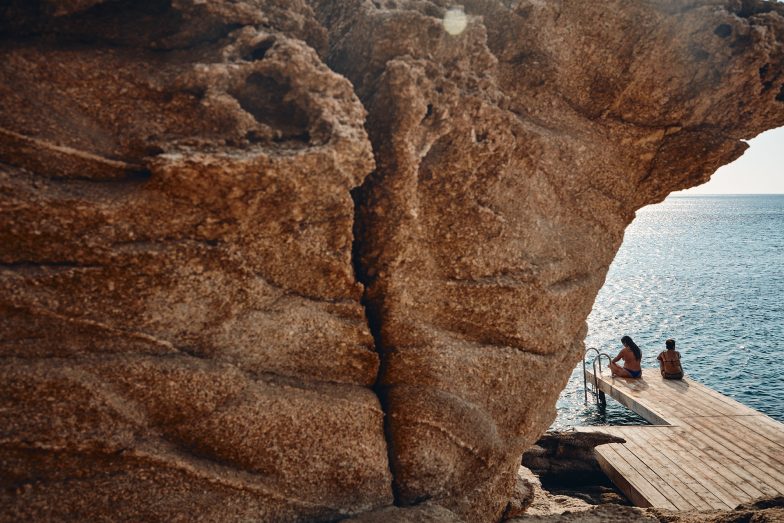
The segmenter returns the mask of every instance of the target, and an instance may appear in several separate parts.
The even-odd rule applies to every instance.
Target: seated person
[[[619,354],[614,358],[610,364],[610,369],[613,376],[629,378],[640,378],[642,374],[641,363],[642,354],[639,348],[629,336],[622,336],[621,341],[623,347]],[[624,363],[621,367],[616,362],[622,359]]]
[[[657,358],[660,364],[661,375],[666,379],[683,379],[683,371],[680,360],[680,354],[675,349],[675,339],[667,339],[665,345],[667,350],[660,353]]]

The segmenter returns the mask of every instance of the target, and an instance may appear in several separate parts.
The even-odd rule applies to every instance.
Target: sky
[[[718,169],[709,182],[694,188],[674,193],[678,195],[717,194],[784,194],[784,127],[765,132],[747,142],[750,146],[743,155],[734,162]]]

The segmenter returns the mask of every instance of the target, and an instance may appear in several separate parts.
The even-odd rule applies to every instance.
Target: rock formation
[[[560,510],[564,506],[582,503],[583,509],[592,505],[609,504],[629,505],[630,503],[623,494],[609,479],[601,469],[594,450],[596,446],[612,443],[625,443],[624,439],[600,432],[584,432],[566,431],[564,432],[547,432],[531,447],[524,452],[522,459],[523,471],[528,471],[526,480],[533,485],[535,498],[541,497],[545,499],[535,499],[530,512],[549,514]]]
[[[585,320],[634,210],[701,181],[744,151],[743,139],[784,123],[784,8],[761,0],[463,1],[468,25],[454,36],[443,29],[446,0],[146,0],[10,0],[0,4],[0,315],[0,457],[3,519],[328,520],[365,513],[406,514],[394,504],[430,516],[494,522],[504,514],[514,489],[521,453],[551,424],[556,399],[583,347]]]
[[[5,9],[0,105],[1,277],[0,454],[3,492],[0,501],[9,520],[93,520],[100,516],[121,520],[324,520],[393,503],[381,407],[372,389],[379,365],[350,261],[354,207],[350,192],[374,166],[371,148],[363,127],[365,112],[348,81],[327,69],[314,49],[323,46],[326,37],[303,2],[124,2],[17,3]]]
[[[551,479],[562,482],[567,480],[575,482],[592,481],[598,474],[602,474],[594,450],[596,446],[612,443],[626,443],[624,439],[609,434],[598,432],[585,432],[565,431],[563,432],[547,432],[532,446],[523,453],[522,460],[522,465],[529,469],[544,481]]]
[[[513,483],[520,451],[532,443],[554,418],[554,400],[583,352],[584,322],[635,209],[664,198],[670,191],[703,182],[719,166],[738,157],[746,146],[738,140],[783,122],[782,8],[759,2],[516,2],[464,1],[469,22],[463,34],[452,36],[440,27],[444,9],[435,2],[315,2],[319,18],[329,31],[328,65],[351,80],[369,113],[367,126],[378,166],[356,193],[360,275],[367,288],[366,303],[382,361],[379,391],[385,408],[396,499],[404,505],[435,497],[470,520],[499,518],[504,505],[498,503]]]

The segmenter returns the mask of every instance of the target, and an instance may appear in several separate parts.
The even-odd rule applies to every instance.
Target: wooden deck
[[[624,438],[627,443],[602,445],[596,448],[597,457],[603,470],[635,505],[643,507],[651,506],[677,510],[729,509],[758,497],[784,494],[784,425],[769,417],[688,378],[681,381],[662,380],[657,369],[644,369],[642,380],[612,378],[606,368],[598,381],[600,389],[653,424],[649,426],[616,426],[582,427],[577,430],[604,432]],[[593,375],[588,371],[588,380],[593,381]]]

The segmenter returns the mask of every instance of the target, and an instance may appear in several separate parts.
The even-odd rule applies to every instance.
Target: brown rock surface
[[[721,511],[716,510],[712,511],[677,512],[658,509],[643,509],[613,505],[603,505],[585,510],[579,509],[567,512],[548,514],[529,514],[507,521],[519,523],[749,523],[779,523],[784,521],[784,498],[780,496],[771,498],[762,498],[754,502],[740,505],[733,510]]]
[[[533,498],[523,514],[519,514],[512,517],[511,520],[536,516],[550,516],[559,514],[581,512],[592,510],[596,504],[590,503],[584,499],[562,493],[553,492],[545,488],[542,484],[540,478],[529,469],[521,465],[519,471],[519,475],[523,477],[533,491]]]
[[[717,167],[738,157],[746,147],[740,140],[783,123],[784,8],[763,2],[703,1],[699,2],[463,1],[469,24],[460,35],[446,34],[441,21],[449,1],[313,1],[331,39],[326,63],[350,79],[369,113],[367,125],[378,167],[355,195],[361,276],[367,287],[366,300],[382,359],[380,392],[387,416],[391,462],[398,503],[411,504],[434,498],[471,521],[498,519],[513,485],[520,455],[553,420],[555,399],[583,351],[585,320],[635,209],[662,199],[671,191],[704,182]]]
[[[625,443],[624,439],[609,434],[598,432],[557,431],[546,433],[532,446],[523,453],[522,460],[523,465],[545,481],[551,478],[556,482],[570,481],[576,483],[591,482],[598,476],[604,476],[597,461],[594,450],[596,446],[612,443]]]
[[[635,209],[699,182],[744,151],[743,139],[784,122],[784,9],[757,0],[605,1],[464,0],[469,26],[458,36],[444,32],[446,1],[258,0],[204,2],[197,0],[14,0],[0,4],[0,357],[0,476],[3,519],[326,520],[379,509],[409,518],[391,505],[431,504],[413,510],[471,521],[499,520],[514,493],[520,456],[552,421],[555,401],[583,347],[584,321]],[[364,295],[352,268],[352,239]]]
[[[614,505],[603,505],[587,510],[565,511],[567,512],[546,515],[542,514],[536,515],[529,515],[509,520],[509,522],[525,523],[660,523],[659,519],[643,510],[637,508]]]
[[[584,510],[592,505],[610,504],[629,505],[629,501],[601,470],[594,450],[596,446],[612,443],[622,443],[626,440],[605,433],[595,432],[562,431],[545,433],[535,444],[523,453],[521,470],[529,472],[528,482],[534,484],[536,496],[530,510],[525,513],[544,515],[567,511]]]
[[[452,512],[437,504],[426,502],[413,507],[388,507],[356,516],[344,521],[352,523],[465,523],[465,521]]]
[[[325,38],[304,2],[187,2],[161,3],[110,2],[84,10],[71,1],[64,16],[39,15],[11,28],[5,18],[0,93],[0,358],[0,504],[4,520],[147,520],[324,520],[393,503],[380,404],[369,387],[375,382],[378,364],[351,264],[353,204],[349,191],[374,167],[370,146],[363,127],[365,114],[348,81],[330,71],[300,37],[322,42]]]

